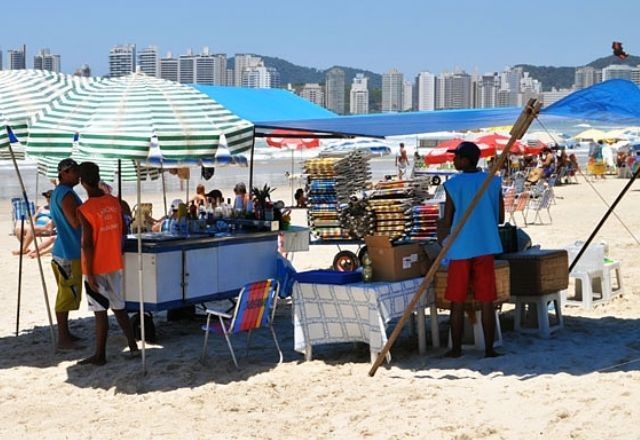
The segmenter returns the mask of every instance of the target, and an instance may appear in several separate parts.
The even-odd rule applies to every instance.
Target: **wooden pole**
[[[508,157],[511,148],[515,141],[523,136],[538,113],[542,104],[535,99],[530,99],[512,128],[510,132],[511,136],[504,149],[480,188],[463,214],[459,222],[451,232],[448,239],[437,256],[419,287],[418,290],[409,303],[387,342],[373,364],[369,372],[369,376],[373,377],[377,370],[384,360],[402,330],[405,323],[411,315],[417,304],[432,282],[439,266],[478,203],[488,188],[496,172],[501,169]]]
[[[24,231],[25,215],[23,212],[21,216],[20,239],[20,243],[19,266],[18,283],[17,300],[17,308],[16,327],[15,336],[18,337],[19,333],[20,309],[21,301],[22,275],[23,263],[23,255],[24,235]],[[37,237],[34,237],[34,240],[37,240]],[[29,210],[27,206],[27,213]]]

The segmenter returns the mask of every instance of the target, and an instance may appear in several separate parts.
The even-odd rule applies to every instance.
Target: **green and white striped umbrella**
[[[6,148],[9,143],[9,135],[7,127],[11,129],[16,138],[23,142],[27,142],[28,124],[33,116],[42,111],[54,100],[75,87],[81,87],[95,80],[39,70],[7,70],[0,72],[0,124],[0,149]]]
[[[111,159],[95,157],[91,157],[77,153],[70,155],[79,163],[87,161],[91,161],[95,163],[99,166],[101,179],[110,182],[117,180],[118,166],[118,159]],[[50,179],[57,179],[58,175],[57,165],[61,159],[60,157],[42,156],[37,157],[38,173]],[[127,159],[123,159],[120,166],[122,181],[136,181],[137,177],[137,166],[135,161]],[[160,170],[156,168],[151,168],[140,165],[140,176],[142,180],[157,180],[160,176]]]
[[[94,82],[85,88],[72,90],[52,103],[50,107],[31,122],[26,152],[31,155],[69,155],[73,147],[74,135],[79,134],[79,152],[94,157],[105,157],[140,160],[145,160],[148,156],[152,140],[157,143],[163,158],[180,160],[191,158],[215,157],[220,135],[225,134],[231,154],[239,153],[250,149],[253,141],[253,124],[240,118],[207,96],[190,87],[175,82],[149,77],[140,72],[123,77]]]

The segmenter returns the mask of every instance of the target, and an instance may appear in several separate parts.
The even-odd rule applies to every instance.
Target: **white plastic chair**
[[[586,309],[590,309],[597,304],[608,301],[611,297],[610,284],[605,283],[604,264],[605,251],[604,244],[591,244],[585,251],[569,275],[569,277],[575,280],[573,296],[569,297],[569,290],[563,291],[563,303],[569,305],[579,305]],[[582,244],[578,242],[564,248],[568,251],[569,257],[569,264],[572,264],[581,248]]]

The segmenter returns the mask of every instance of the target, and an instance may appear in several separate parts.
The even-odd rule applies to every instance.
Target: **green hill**
[[[293,85],[298,85],[306,83],[315,83],[324,84],[326,72],[331,68],[325,70],[297,65],[281,58],[257,55],[263,59],[265,66],[276,68],[280,75],[280,82],[283,86],[290,82]],[[350,67],[340,66],[335,66],[345,70],[345,81],[346,85],[350,84],[357,73],[364,73],[369,79],[369,88],[381,88],[381,75],[367,70]],[[230,66],[233,65],[234,59],[233,57],[228,60]]]

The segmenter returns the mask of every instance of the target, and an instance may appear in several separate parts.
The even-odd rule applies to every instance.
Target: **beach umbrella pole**
[[[49,324],[52,349],[55,353],[56,342],[49,302],[47,288],[39,250],[38,242],[35,238],[35,227],[32,216],[29,212],[29,201],[25,186],[15,156],[13,149],[10,143],[8,147],[20,186],[27,210],[30,229],[34,237],[34,243],[42,285],[44,298]]]
[[[137,230],[138,272],[139,307],[140,319],[141,349],[142,369],[144,374],[146,374],[146,357],[145,324],[144,302],[143,291],[143,270],[142,247],[142,229],[139,223]],[[141,186],[140,161],[136,161],[137,178],[136,183],[137,205],[141,207]]]
[[[138,282],[139,298],[141,341],[141,353],[143,374],[146,374],[146,361],[145,328],[144,300],[143,293],[143,271],[142,248],[142,228],[138,226],[137,231],[138,259]],[[141,203],[141,179],[139,166],[141,162],[137,161],[137,178],[136,183],[137,203],[139,207]]]
[[[569,272],[571,272],[579,260],[595,237],[608,218],[614,211],[615,208],[622,199],[626,193],[640,174],[640,167],[639,167],[634,173],[629,181],[620,193],[599,222],[586,241],[580,250],[571,264],[569,268]]]
[[[161,179],[163,196],[164,211],[164,215],[167,215],[168,211],[167,201],[166,192],[166,184],[163,166],[161,163],[160,171],[161,175]]]
[[[24,213],[21,217],[20,238],[20,247],[19,262],[18,285],[17,310],[16,323],[16,330],[15,335],[18,336],[19,332],[20,311],[21,297],[22,278],[23,256],[23,252],[22,252],[24,241],[24,226],[25,220]]]
[[[506,147],[501,154],[488,175],[464,212],[459,222],[451,232],[441,250],[436,257],[415,294],[407,306],[402,316],[396,325],[392,333],[370,369],[369,376],[374,376],[378,368],[383,362],[403,328],[405,323],[412,314],[421,298],[431,284],[441,263],[478,203],[490,185],[496,173],[506,161],[511,147],[516,140],[522,137],[541,108],[543,103],[531,98],[511,130],[511,136]],[[419,316],[419,319],[424,319],[424,316]]]

